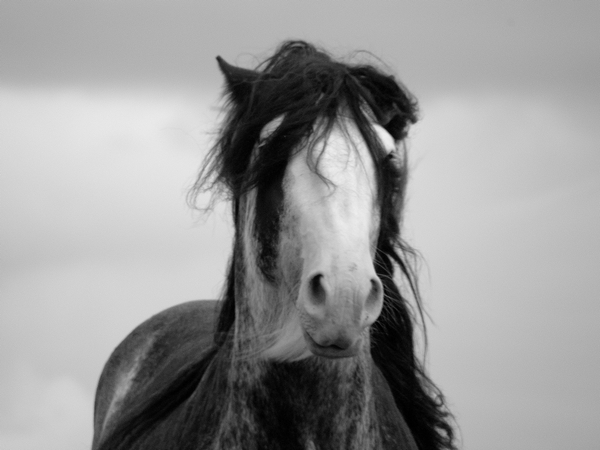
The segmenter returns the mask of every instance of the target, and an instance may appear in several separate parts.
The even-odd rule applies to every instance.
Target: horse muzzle
[[[314,355],[329,358],[340,358],[356,356],[359,352],[369,328],[379,317],[383,304],[383,285],[373,270],[360,271],[354,266],[343,272],[331,270],[316,270],[304,278],[301,286],[298,304],[304,337],[309,349]]]

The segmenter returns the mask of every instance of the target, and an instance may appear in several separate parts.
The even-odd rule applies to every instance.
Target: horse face
[[[359,353],[369,328],[378,318],[383,304],[383,286],[375,271],[373,262],[379,230],[380,209],[378,202],[375,163],[357,127],[348,119],[340,119],[328,135],[311,150],[316,167],[312,166],[308,148],[295,153],[287,166],[279,187],[270,193],[273,198],[281,197],[278,222],[277,259],[279,282],[292,287],[296,297],[293,318],[287,325],[290,329],[283,333],[304,347],[304,355],[314,355],[331,358],[350,357]],[[392,137],[380,126],[372,125],[386,151],[393,151],[395,143]],[[277,123],[266,126],[263,135],[270,132]]]

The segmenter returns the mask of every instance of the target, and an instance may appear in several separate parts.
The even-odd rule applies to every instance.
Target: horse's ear
[[[249,96],[252,88],[252,85],[259,76],[259,72],[254,71],[234,66],[228,63],[219,56],[216,57],[220,69],[226,80],[227,88],[234,102],[239,103]]]
[[[407,96],[400,101],[386,102],[379,107],[378,114],[378,118],[379,122],[392,136],[396,141],[403,140],[406,136],[411,125],[417,122],[418,118],[418,107],[415,101]]]
[[[396,140],[401,140],[405,137],[407,129],[409,125],[402,116],[397,106],[392,104],[381,111],[381,116],[379,119],[380,123],[392,136]]]

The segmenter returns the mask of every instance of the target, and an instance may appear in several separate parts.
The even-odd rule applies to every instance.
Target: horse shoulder
[[[390,449],[418,450],[415,440],[402,414],[398,408],[389,385],[385,377],[376,364],[373,364],[373,370],[372,377],[374,390],[375,408],[378,419],[381,439],[383,449]]]
[[[156,374],[175,374],[186,362],[191,351],[196,354],[205,352],[212,348],[217,306],[217,301],[192,301],[169,308],[153,316],[134,329],[116,348],[107,361],[101,374],[96,393],[94,416],[94,431],[93,448],[97,447],[102,437],[109,432],[133,403],[139,393],[151,386]]]

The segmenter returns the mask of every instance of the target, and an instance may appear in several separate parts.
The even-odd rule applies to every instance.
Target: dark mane
[[[304,143],[312,144],[328,134],[341,113],[348,115],[356,124],[377,164],[377,180],[381,214],[380,231],[375,259],[376,271],[384,286],[383,312],[372,328],[372,357],[390,386],[396,403],[421,450],[455,449],[451,415],[445,405],[443,396],[426,374],[422,362],[415,356],[414,324],[424,317],[412,263],[413,250],[401,239],[400,229],[408,169],[403,146],[393,158],[386,156],[370,125],[374,118],[400,143],[406,136],[409,126],[417,120],[417,105],[410,93],[393,77],[370,65],[350,65],[335,60],[326,53],[305,42],[291,41],[283,44],[273,56],[259,65],[249,91],[240,92],[230,85],[228,111],[219,136],[190,194],[190,202],[194,204],[197,194],[216,188],[232,199],[234,219],[237,223],[238,198],[249,190],[269,183],[284,170],[294,151]],[[154,383],[152,389],[159,387],[147,397],[141,396],[125,418],[99,447],[103,450],[143,448],[143,441],[137,445],[136,439],[159,424],[166,417],[179,411],[182,404],[193,395],[204,375],[210,376],[212,367],[223,363],[235,317],[235,263],[241,238],[236,234],[212,350],[204,354],[190,352],[188,362],[164,384]],[[252,161],[250,157],[263,127],[278,116],[283,116],[283,122],[261,147]],[[395,283],[394,276],[397,271],[408,285],[414,299],[412,306]],[[309,165],[318,173],[319,152],[309,152]],[[219,389],[218,380],[208,379],[212,388]],[[323,127],[314,126],[322,119]],[[191,436],[197,432],[186,430]]]
[[[395,159],[382,159],[382,148],[371,130],[369,112],[399,142],[405,139],[409,126],[417,121],[417,104],[409,92],[394,78],[369,65],[349,65],[336,61],[326,53],[305,42],[291,41],[283,44],[274,55],[257,67],[258,76],[241,99],[234,90],[229,93],[229,111],[218,139],[190,195],[192,201],[199,192],[218,187],[232,200],[234,216],[237,210],[237,198],[249,190],[267,183],[284,170],[294,150],[307,140],[309,145],[327,135],[341,111],[348,112],[356,123],[375,160],[379,161],[377,177],[381,209],[381,227],[375,261],[376,270],[384,285],[384,311],[372,330],[372,356],[391,387],[396,402],[421,449],[455,449],[451,416],[446,407],[443,395],[428,377],[421,361],[415,356],[414,327],[417,317],[423,318],[422,306],[411,262],[414,252],[401,238],[400,229],[408,170],[404,149]],[[235,319],[234,264],[231,263],[215,340],[218,346],[230,330]],[[249,156],[258,141],[260,132],[267,123],[283,115],[283,122],[262,146],[251,165]],[[413,309],[394,281],[395,270],[400,271],[415,300]],[[309,152],[314,171],[318,171],[318,155]],[[315,128],[316,119],[324,119],[325,127]]]
[[[327,54],[304,42],[292,41],[283,44],[273,56],[258,66],[250,91],[241,96],[234,90],[229,93],[229,110],[218,138],[196,183],[190,193],[191,203],[199,192],[219,187],[233,199],[271,178],[270,174],[284,170],[293,151],[299,147],[303,140],[314,142],[327,135],[341,110],[347,110],[357,124],[374,156],[380,156],[378,142],[370,130],[366,108],[371,111],[377,120],[397,140],[403,140],[410,124],[416,122],[416,103],[410,94],[393,78],[368,65],[348,65],[335,61]],[[260,131],[267,123],[280,116],[284,116],[283,122],[264,144],[256,156],[256,160],[250,166],[250,155],[259,138]],[[326,122],[323,128],[315,129],[316,119],[322,119]]]

